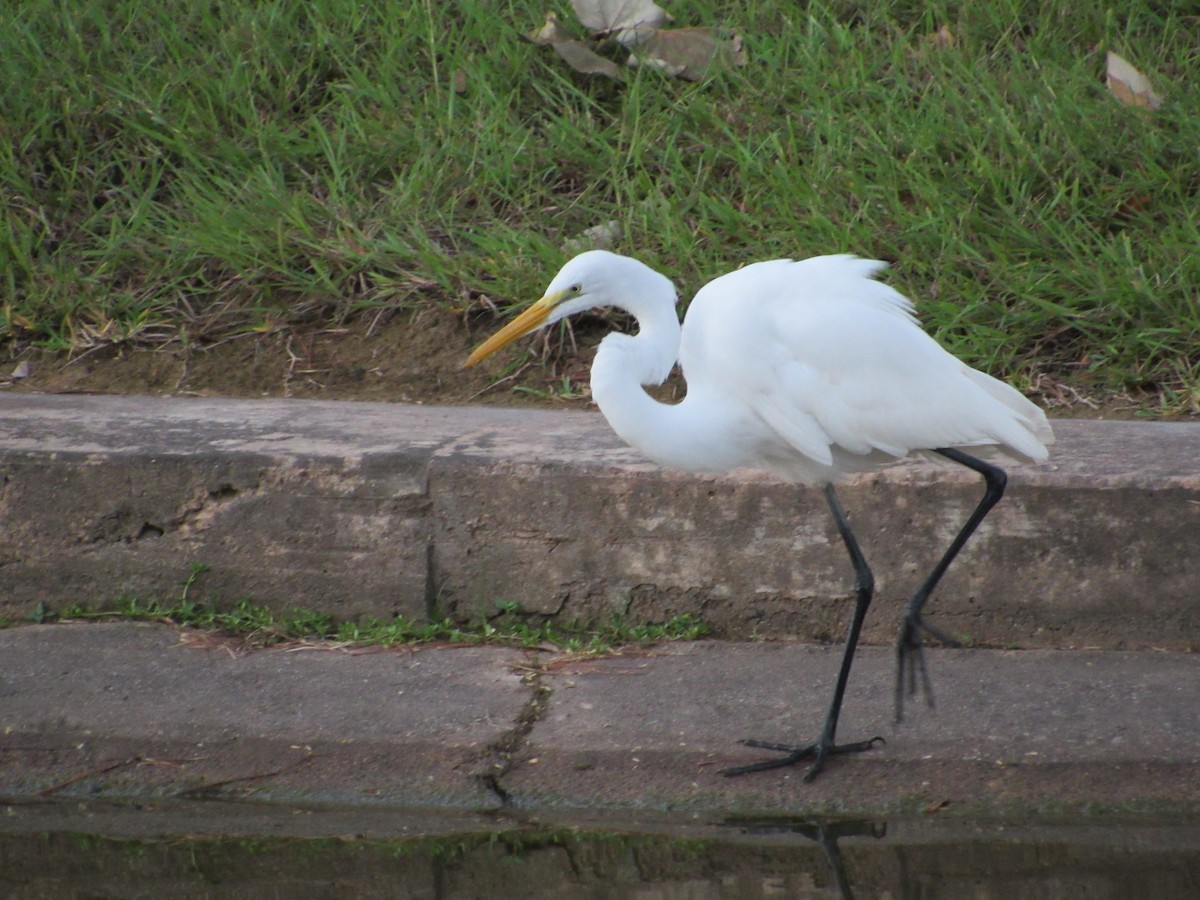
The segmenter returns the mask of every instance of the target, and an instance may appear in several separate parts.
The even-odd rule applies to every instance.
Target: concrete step
[[[369,804],[470,809],[605,809],[862,814],[939,812],[1019,815],[1088,813],[1192,814],[1200,801],[1200,661],[1196,654],[1094,651],[931,650],[927,659],[938,706],[910,705],[900,726],[892,726],[893,657],[890,648],[863,647],[850,680],[838,737],[851,742],[881,735],[887,742],[861,754],[833,758],[813,784],[803,783],[803,766],[725,779],[718,770],[773,756],[737,744],[744,736],[803,744],[817,738],[840,656],[836,648],[781,642],[697,642],[633,648],[599,659],[501,647],[337,648],[296,645],[251,651],[232,641],[162,625],[118,623],[23,626],[0,630],[0,797],[242,798],[292,803]]]
[[[568,620],[660,621],[681,613],[695,613],[723,637],[784,636],[814,640],[840,639],[849,613],[853,574],[819,492],[752,473],[713,477],[664,472],[622,444],[596,413],[308,401],[9,394],[0,396],[0,617],[23,618],[37,605],[110,604],[120,596],[176,600],[194,564],[205,566],[187,597],[231,603],[246,597],[274,608],[307,607],[336,615],[479,618],[509,600],[531,614]],[[933,622],[970,642],[1002,647],[1194,650],[1200,626],[1200,423],[1059,421],[1050,463],[1009,467],[1009,490],[951,570],[929,607]],[[876,576],[878,592],[864,635],[867,642],[891,642],[899,609],[981,496],[978,479],[956,467],[911,460],[849,481],[838,489]]]

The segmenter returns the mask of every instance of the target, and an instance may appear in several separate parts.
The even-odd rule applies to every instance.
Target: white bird
[[[990,448],[1020,460],[1046,460],[1053,434],[1043,412],[1012,387],[959,361],[919,327],[910,300],[874,278],[887,264],[843,255],[755,263],[713,280],[696,293],[681,327],[675,308],[677,294],[670,280],[635,259],[599,250],[582,253],[563,266],[540,299],[477,348],[466,362],[470,366],[529,332],[593,307],[617,307],[634,315],[640,328],[636,335],[611,333],[600,342],[591,370],[591,395],[618,436],[663,466],[697,472],[723,472],[748,468],[768,470],[793,481],[821,486],[856,573],[856,602],[833,698],[818,740],[801,746],[746,740],[746,745],[783,752],[783,757],[723,771],[733,776],[813,760],[804,780],[812,781],[829,755],[867,750],[883,738],[842,745],[835,744],[838,716],[860,630],[873,594],[873,578],[832,485],[843,474],[862,470],[920,451],[931,451],[977,471],[985,480],[985,496],[906,608],[897,647],[896,715],[900,719],[906,675],[909,695],[916,692],[918,671],[927,696],[932,697],[922,650],[922,630],[952,645],[954,641],[924,621],[921,610],[949,564],[1003,492],[1007,478],[1003,470],[966,453],[962,448]],[[674,405],[656,401],[642,387],[662,384],[678,360],[688,387],[685,398]]]

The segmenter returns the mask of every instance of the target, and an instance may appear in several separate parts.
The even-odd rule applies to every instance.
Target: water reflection
[[[640,898],[646,900],[707,900],[779,897],[1016,898],[1073,896],[1174,898],[1200,896],[1200,825],[1196,820],[1032,822],[966,820],[934,815],[870,822],[839,820],[683,816],[585,818],[454,815],[381,809],[284,809],[250,804],[198,803],[187,805],[121,807],[99,804],[13,804],[0,811],[0,897],[104,896],[171,898],[381,897],[396,898]]]
[[[820,845],[825,854],[837,890],[842,900],[854,900],[855,895],[851,887],[838,843],[841,837],[868,837],[879,840],[887,836],[887,822],[858,821],[832,821],[803,818],[759,818],[734,816],[726,818],[723,824],[747,835],[773,835],[780,834],[799,835]]]

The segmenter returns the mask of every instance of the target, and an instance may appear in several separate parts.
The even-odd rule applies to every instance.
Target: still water
[[[1093,816],[1074,821],[982,821],[931,812],[884,821],[721,818],[714,815],[589,818],[456,814],[385,809],[336,810],[220,803],[137,805],[0,802],[0,896],[7,898],[406,898],[630,898],[673,900],[772,898],[1200,898],[1200,820]]]

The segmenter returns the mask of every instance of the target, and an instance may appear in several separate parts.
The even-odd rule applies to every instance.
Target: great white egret
[[[593,307],[611,306],[630,312],[640,325],[637,335],[609,334],[601,341],[591,369],[591,395],[618,436],[663,466],[698,472],[765,469],[794,481],[821,486],[856,573],[856,602],[830,707],[818,740],[803,746],[744,740],[746,745],[782,752],[779,758],[724,770],[730,776],[813,760],[804,780],[812,781],[829,755],[867,750],[882,739],[839,745],[834,742],[840,709],[860,631],[873,594],[873,577],[833,488],[838,477],[920,451],[931,451],[980,473],[985,483],[984,497],[906,607],[897,646],[896,715],[900,718],[905,685],[915,695],[918,675],[928,697],[933,697],[923,655],[922,632],[955,643],[923,619],[922,609],[947,567],[1003,492],[1007,477],[1000,468],[966,453],[963,448],[992,448],[1019,460],[1044,460],[1054,436],[1043,412],[1012,387],[957,360],[919,327],[910,300],[874,278],[887,264],[843,255],[755,263],[713,280],[696,293],[681,327],[675,308],[677,294],[670,280],[634,259],[595,249],[578,255],[562,268],[541,298],[478,347],[466,362],[470,366],[529,332]],[[657,402],[642,387],[663,383],[678,359],[687,383],[686,397],[674,405]]]

